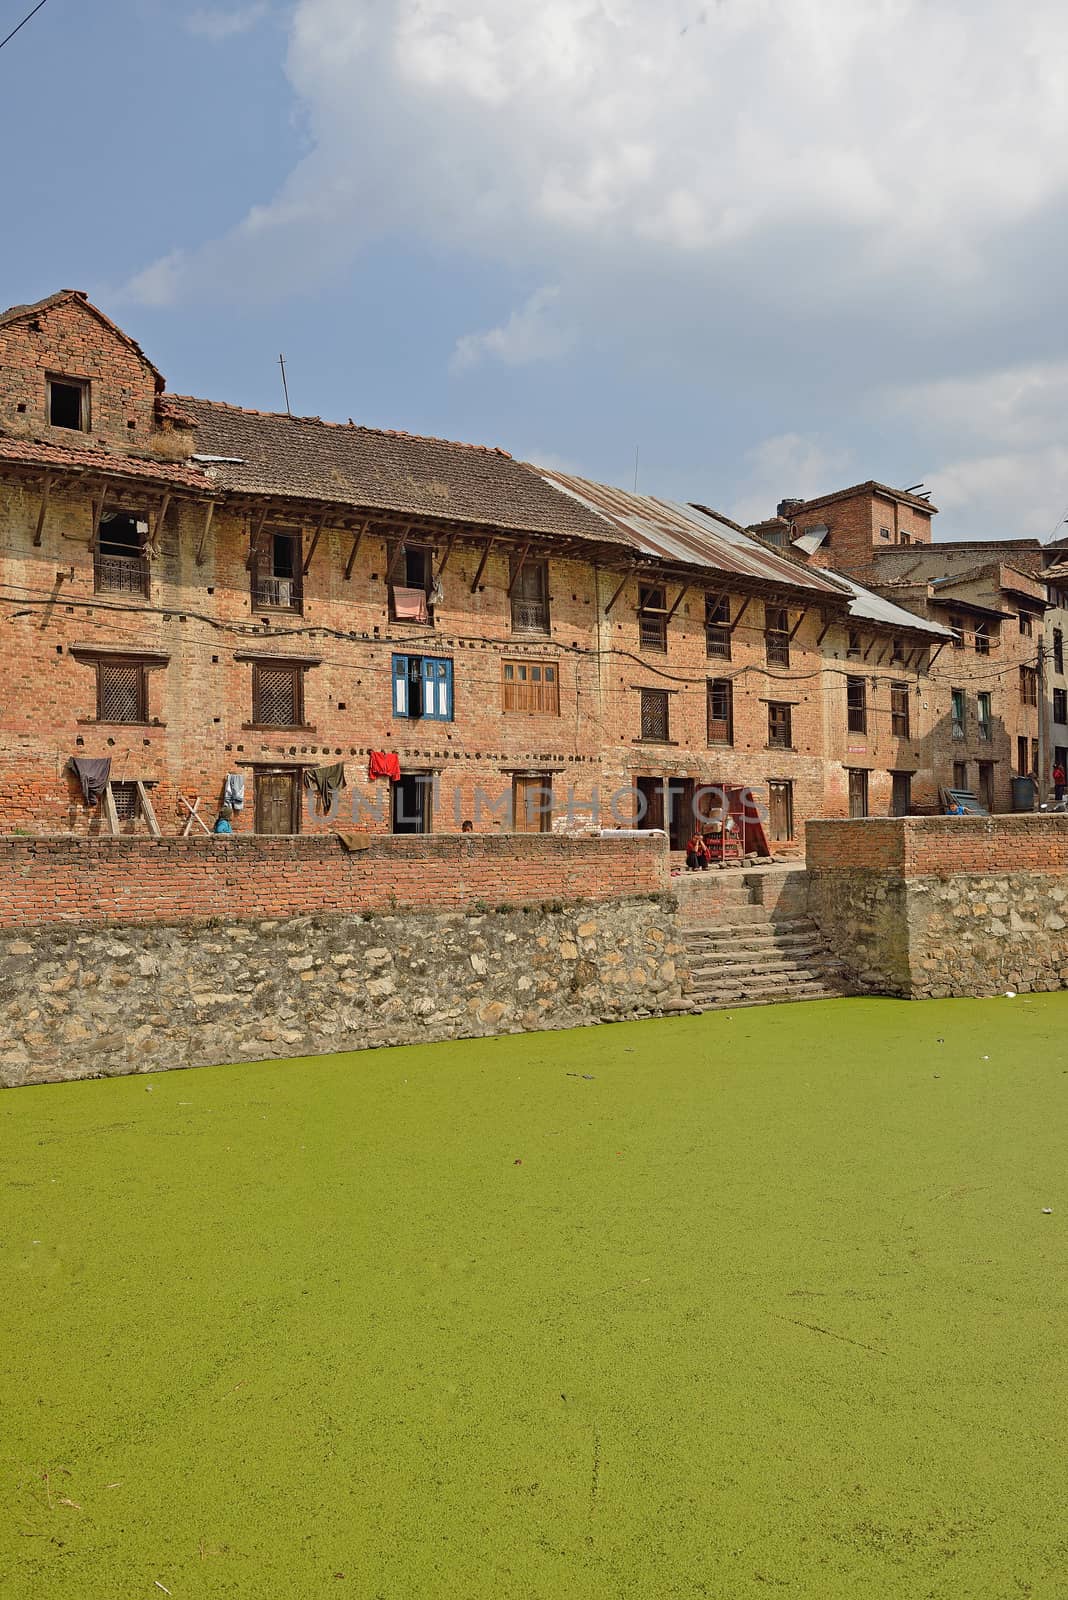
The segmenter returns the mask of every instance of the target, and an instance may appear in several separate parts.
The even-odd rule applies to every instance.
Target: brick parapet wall
[[[664,892],[670,887],[664,839],[648,835],[609,839],[532,836],[454,836],[372,837],[367,850],[349,855],[334,836],[199,838],[0,838],[0,928],[17,929],[62,924],[136,925],[221,919],[235,921],[403,908],[439,912],[478,905],[528,905],[554,901],[594,901]]]
[[[885,872],[908,878],[970,874],[1009,874],[1023,872],[1068,873],[1068,815],[1021,814],[984,817],[929,817],[809,822],[807,833],[807,864],[810,871]]]

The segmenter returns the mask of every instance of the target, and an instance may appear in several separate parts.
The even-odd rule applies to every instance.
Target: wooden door
[[[868,816],[868,773],[866,769],[848,769],[849,795],[849,814],[851,819],[860,819]]]
[[[770,781],[768,786],[769,792],[769,829],[771,838],[782,841],[790,840],[794,837],[793,826],[793,808],[792,783],[788,781]]]
[[[645,803],[644,814],[638,824],[641,829],[662,829],[664,825],[664,811],[663,782],[660,778],[640,777],[636,781],[636,788]]]
[[[513,826],[515,832],[532,833],[546,832],[551,830],[551,781],[549,777],[531,776],[516,776],[513,780]]]
[[[299,832],[299,792],[296,772],[256,772],[255,777],[255,811],[256,833],[268,835],[287,835]]]
[[[694,782],[690,779],[672,779],[667,782],[668,822],[669,843],[672,850],[683,850],[694,829],[695,820],[693,810]]]

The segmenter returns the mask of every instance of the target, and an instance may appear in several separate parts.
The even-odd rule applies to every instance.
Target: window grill
[[[986,621],[981,620],[976,623],[974,635],[974,647],[977,654],[988,655],[990,651],[990,627]]]
[[[97,667],[98,681],[97,720],[114,723],[142,723],[147,721],[146,673],[143,665],[136,662],[99,662]]]
[[[731,745],[733,741],[733,725],[732,684],[729,679],[716,679],[708,681],[707,726],[707,736],[709,745]]]
[[[264,727],[292,727],[302,723],[302,676],[300,668],[255,663],[253,673],[253,724]]]
[[[647,650],[667,651],[667,639],[666,595],[664,587],[640,585],[639,590],[639,628],[640,648]]]
[[[951,694],[951,708],[952,738],[961,740],[965,738],[965,695],[963,689],[952,689]]]
[[[769,746],[776,748],[792,748],[792,722],[791,707],[789,703],[779,703],[771,702],[768,706],[769,733],[768,738]]]
[[[667,690],[651,689],[641,689],[641,737],[648,740],[667,741],[669,736],[668,703],[668,694]]]
[[[1030,706],[1038,706],[1038,674],[1035,668],[1023,666],[1019,669],[1020,675],[1020,696],[1022,704]]]
[[[706,652],[707,656],[731,660],[730,603],[729,597],[716,598],[706,594],[705,601],[705,626]]]
[[[115,807],[117,821],[134,821],[139,817],[141,806],[136,782],[121,781],[110,784]]]
[[[866,681],[863,677],[853,676],[847,678],[847,727],[849,732],[866,733],[867,725],[866,693]]]

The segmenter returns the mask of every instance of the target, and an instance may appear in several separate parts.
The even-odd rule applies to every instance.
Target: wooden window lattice
[[[98,719],[105,722],[120,723],[139,723],[146,721],[145,669],[141,664],[134,662],[109,663],[101,662],[98,666]]]
[[[769,745],[778,748],[790,748],[792,744],[792,721],[791,708],[788,703],[769,703],[768,711],[769,723]]]
[[[111,784],[116,816],[120,822],[136,820],[140,814],[140,802],[136,782],[120,781]]]
[[[668,694],[666,690],[652,689],[641,689],[641,735],[643,739],[666,741],[668,737]]]
[[[909,689],[907,684],[891,684],[891,731],[893,736],[908,738],[910,733]]]
[[[257,726],[272,727],[291,727],[301,723],[300,689],[300,671],[296,668],[257,664],[254,668],[254,696],[253,721]]]
[[[733,743],[732,712],[732,682],[728,679],[717,679],[708,682],[707,735],[709,745],[729,745]]]
[[[706,594],[705,603],[705,622],[706,656],[731,660],[730,601],[726,596],[718,600]]]

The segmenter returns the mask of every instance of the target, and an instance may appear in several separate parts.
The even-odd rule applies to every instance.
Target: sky
[[[938,538],[1051,537],[1068,515],[1068,7],[1055,0],[609,0],[106,0],[51,0],[0,53],[0,140],[7,156],[0,303],[30,302],[64,286],[82,289],[141,343],[174,390],[271,410],[284,408],[277,355],[285,353],[293,412],[502,446],[518,457],[721,510],[745,523],[772,514],[780,497],[814,495],[868,479],[932,490]],[[0,38],[30,9],[30,0],[0,0]]]

